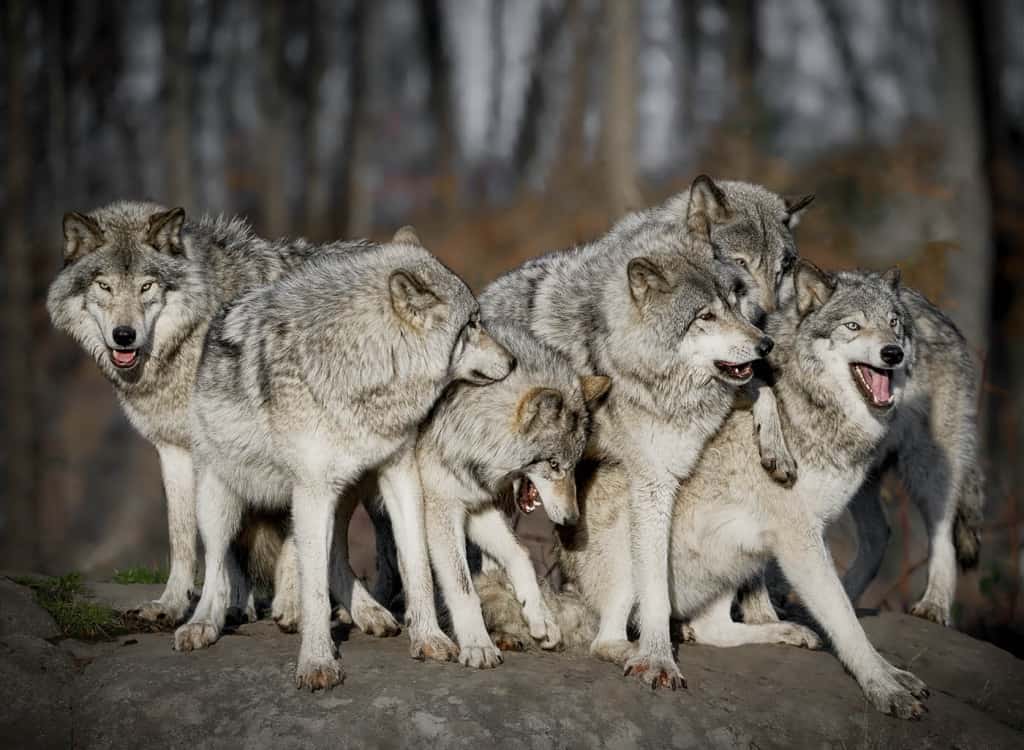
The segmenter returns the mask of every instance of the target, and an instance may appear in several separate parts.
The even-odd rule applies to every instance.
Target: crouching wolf
[[[832,277],[801,261],[795,276],[795,295],[791,303],[769,319],[766,330],[777,344],[769,356],[782,423],[800,471],[790,489],[775,483],[766,472],[752,469],[759,457],[750,411],[735,410],[705,449],[695,469],[676,494],[671,524],[671,605],[674,618],[688,619],[697,641],[714,645],[775,642],[814,647],[817,637],[794,623],[746,624],[731,621],[730,607],[736,588],[758,574],[773,556],[832,642],[839,657],[877,709],[907,719],[921,716],[925,685],[913,675],[888,663],[870,644],[841,585],[823,537],[824,528],[841,513],[864,478],[903,404],[912,351],[912,319],[899,295],[898,274],[841,273]],[[602,464],[589,476],[579,477],[582,517],[573,538],[565,538],[561,564],[582,595],[601,615],[618,610],[622,590],[632,595],[631,559],[628,551],[629,517],[620,499],[628,486],[628,473],[612,464]]]
[[[528,551],[517,541],[497,498],[512,499],[527,514],[541,505],[555,524],[574,524],[578,516],[574,472],[587,441],[591,411],[608,390],[610,379],[600,376],[577,376],[566,359],[518,328],[487,323],[491,333],[517,360],[517,369],[499,383],[483,387],[455,385],[442,398],[423,427],[416,448],[423,485],[429,555],[445,599],[458,645],[460,663],[477,668],[495,667],[501,660],[500,652],[488,635],[466,557],[466,536],[507,572],[528,623],[529,634],[546,648],[558,647],[562,634],[543,601]]]
[[[46,302],[54,327],[71,335],[95,361],[112,385],[131,424],[158,450],[167,503],[171,559],[169,578],[161,598],[140,607],[140,616],[173,624],[182,619],[188,609],[195,580],[197,551],[191,427],[188,412],[203,342],[210,320],[224,304],[247,290],[272,281],[317,253],[345,253],[360,243],[342,242],[317,247],[303,240],[272,242],[256,238],[244,220],[204,218],[187,222],[182,208],[169,209],[152,203],[118,202],[87,214],[69,213],[64,218],[64,267],[50,287]]]
[[[295,684],[315,690],[338,684],[344,677],[330,633],[329,560],[335,528],[334,517],[339,497],[379,490],[394,527],[407,602],[407,615],[413,654],[447,660],[457,649],[438,627],[427,558],[420,479],[414,453],[417,430],[443,389],[456,379],[484,385],[506,377],[515,361],[481,328],[478,303],[463,282],[425,250],[410,233],[399,233],[393,243],[313,259],[273,284],[243,296],[212,322],[198,373],[192,411],[199,527],[205,547],[205,579],[201,599],[190,621],[175,633],[175,648],[186,651],[212,644],[223,628],[230,586],[225,567],[230,543],[238,532],[246,509],[291,508],[300,586],[301,642]]]

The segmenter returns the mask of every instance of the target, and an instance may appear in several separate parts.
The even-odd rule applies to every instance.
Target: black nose
[[[518,363],[516,357],[510,357],[509,366],[509,373],[513,372],[516,368]]]
[[[755,349],[760,357],[766,357],[772,350],[774,346],[773,340],[767,336],[763,336]]]
[[[886,364],[893,365],[899,364],[904,359],[904,353],[901,347],[897,345],[887,345],[882,348],[880,354],[881,358]]]
[[[136,331],[132,327],[126,326],[116,326],[113,331],[113,338],[116,345],[126,347],[132,345],[136,338]]]

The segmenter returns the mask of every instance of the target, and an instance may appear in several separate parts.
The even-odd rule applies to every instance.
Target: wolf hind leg
[[[780,621],[769,592],[765,576],[762,574],[738,591],[737,596],[744,623],[749,624],[765,624],[776,623]]]
[[[701,614],[690,621],[688,628],[689,638],[699,644],[725,648],[751,644],[782,644],[813,649],[820,647],[820,640],[812,630],[796,623],[776,621],[764,624],[739,623],[732,620],[731,613],[733,592],[731,588],[709,604]]]
[[[876,576],[882,564],[891,534],[890,528],[881,503],[881,472],[871,472],[857,492],[848,507],[855,525],[857,536],[856,557],[842,578],[844,589],[851,601],[855,604]]]

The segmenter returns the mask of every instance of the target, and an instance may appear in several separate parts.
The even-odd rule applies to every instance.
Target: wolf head
[[[791,334],[780,331],[783,326],[770,325],[768,329],[791,341],[791,358],[803,386],[816,401],[830,400],[851,415],[867,415],[872,422],[885,422],[903,394],[912,351],[912,319],[900,297],[900,275],[897,268],[884,273],[858,272],[825,273],[809,262],[801,260],[796,268],[789,326],[795,326]]]
[[[752,377],[752,362],[766,355],[772,349],[772,340],[750,322],[730,300],[731,290],[722,289],[717,279],[707,273],[705,269],[677,253],[633,257],[627,264],[624,280],[616,282],[626,287],[626,311],[620,304],[614,317],[609,320],[615,356],[627,369],[633,368],[673,379],[683,372],[697,383],[716,379],[732,386],[742,385]]]
[[[64,216],[64,267],[49,289],[47,305],[54,326],[72,335],[95,359],[106,375],[118,385],[136,383],[150,359],[160,360],[162,353],[171,348],[192,328],[192,322],[205,312],[203,281],[192,260],[192,246],[183,233],[185,215],[182,208],[168,209],[153,204],[120,202],[87,214],[73,212]]]
[[[663,209],[674,217],[684,216],[692,253],[711,253],[726,278],[732,277],[740,282],[738,298],[744,315],[758,324],[783,301],[797,256],[792,233],[814,196],[808,195],[797,198],[784,198],[760,186],[742,182],[726,181],[716,182],[706,175],[700,175],[693,182],[688,192],[669,201]],[[734,286],[736,282],[726,281],[723,285]]]

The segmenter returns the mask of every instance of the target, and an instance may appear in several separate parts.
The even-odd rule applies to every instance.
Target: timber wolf
[[[242,219],[208,218],[188,222],[182,209],[141,202],[117,202],[87,214],[74,212],[64,216],[64,267],[48,290],[47,305],[54,327],[71,335],[94,360],[111,383],[130,422],[158,450],[167,502],[171,560],[168,582],[160,599],[142,605],[137,613],[146,619],[179,622],[187,612],[194,587],[197,555],[192,445],[189,406],[202,346],[209,322],[222,306],[247,290],[273,281],[317,253],[344,253],[361,245],[350,241],[317,246],[302,240],[267,241],[257,238]],[[232,577],[242,578],[232,561]],[[238,605],[252,609],[244,600]]]
[[[212,322],[197,377],[192,411],[199,527],[205,547],[205,579],[201,598],[189,622],[175,632],[175,648],[186,651],[211,645],[223,628],[231,586],[226,570],[229,544],[239,531],[246,509],[290,508],[299,574],[302,637],[295,680],[299,688],[323,689],[342,682],[344,674],[330,635],[329,568],[336,508],[379,490],[394,527],[406,596],[412,655],[448,660],[457,650],[438,626],[427,559],[420,480],[414,452],[417,430],[446,386],[460,379],[480,386],[507,377],[515,360],[481,328],[478,303],[464,283],[421,246],[413,232],[400,230],[393,242],[310,259],[277,282],[245,294]]]
[[[516,327],[488,323],[488,329],[517,360],[517,369],[502,381],[483,387],[455,384],[445,393],[422,428],[416,450],[423,487],[430,558],[450,614],[462,664],[478,668],[495,667],[502,657],[488,634],[466,556],[467,537],[507,573],[523,610],[530,636],[549,649],[559,646],[562,635],[541,594],[528,551],[517,541],[500,504],[499,497],[528,514],[541,506],[554,523],[572,525],[578,517],[574,472],[588,439],[590,413],[609,389],[610,380],[602,376],[578,376],[563,357]]]

